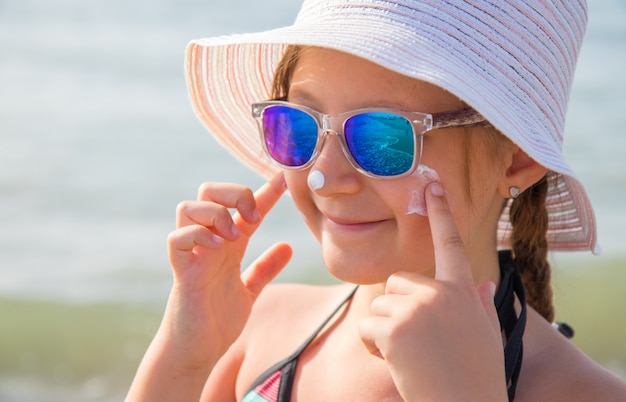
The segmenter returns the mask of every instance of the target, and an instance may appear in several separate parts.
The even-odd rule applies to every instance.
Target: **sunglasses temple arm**
[[[458,111],[444,112],[432,114],[432,129],[439,129],[455,127],[492,127],[492,125],[479,113],[473,109],[469,108]]]

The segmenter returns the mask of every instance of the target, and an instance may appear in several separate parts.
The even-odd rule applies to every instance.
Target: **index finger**
[[[435,279],[446,281],[467,281],[473,283],[473,279],[464,244],[454,220],[446,198],[444,190],[440,183],[436,182],[426,187],[426,198],[427,210],[433,242],[435,257]]]
[[[280,172],[272,178],[266,183],[253,193],[256,204],[256,211],[258,214],[258,219],[254,222],[250,223],[245,221],[239,213],[236,213],[233,217],[236,226],[245,235],[250,236],[255,232],[263,219],[280,198],[286,189],[286,185],[283,172]]]

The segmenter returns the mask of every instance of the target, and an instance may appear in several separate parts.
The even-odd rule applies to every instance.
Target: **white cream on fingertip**
[[[439,180],[439,176],[435,170],[425,165],[420,164],[411,175],[407,176],[410,178],[414,178],[418,181],[412,186],[409,192],[408,200],[407,215],[416,214],[423,216],[428,216],[427,211],[424,192],[427,185],[428,184]]]
[[[323,174],[323,173],[318,170],[312,170],[309,174],[307,180],[308,185],[309,187],[312,191],[316,191],[324,187],[325,182],[325,178]]]

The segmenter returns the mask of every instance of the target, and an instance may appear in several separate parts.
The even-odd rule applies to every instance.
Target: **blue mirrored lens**
[[[263,118],[263,125],[264,141],[270,156],[283,165],[295,167],[305,165],[311,158],[314,151],[318,136],[318,127],[314,118],[305,112],[286,106],[277,105],[269,107],[264,111]]]
[[[411,124],[405,117],[385,112],[371,112],[354,116],[347,120],[344,126],[344,132],[347,145],[355,161],[366,171],[381,176],[394,176],[407,172],[413,163],[415,148],[415,138]]]

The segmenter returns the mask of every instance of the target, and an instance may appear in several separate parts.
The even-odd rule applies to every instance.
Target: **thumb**
[[[267,250],[248,267],[242,274],[241,278],[244,285],[255,297],[258,296],[265,286],[273,280],[287,264],[291,258],[293,251],[289,244],[280,242],[276,244]]]
[[[494,301],[496,286],[494,282],[490,281],[486,281],[479,284],[476,288],[484,308],[487,314],[493,329],[498,333],[502,332],[501,331],[500,324],[497,312]]]

